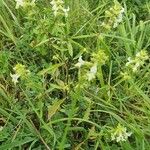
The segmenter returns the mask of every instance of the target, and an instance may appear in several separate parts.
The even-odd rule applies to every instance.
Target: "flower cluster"
[[[75,68],[76,67],[80,69],[82,66],[86,66],[90,69],[87,70],[86,68],[85,70],[83,69],[84,74],[83,76],[87,79],[85,80],[91,81],[96,78],[97,73],[98,71],[98,67],[100,67],[105,64],[108,59],[108,57],[105,53],[104,50],[100,50],[102,49],[98,50],[97,52],[92,53],[91,57],[92,55],[92,57],[90,62],[86,61],[83,60],[81,55],[78,60],[79,61],[75,64]]]
[[[82,67],[85,63],[85,62],[82,58],[82,56],[80,56],[78,60],[78,63],[75,64],[75,67],[81,68],[81,65]]]
[[[127,73],[129,72],[121,72],[120,75],[124,78],[122,79],[127,80],[131,79],[131,76]]]
[[[105,64],[108,59],[108,57],[105,53],[103,49],[102,51],[101,49],[95,53],[92,54],[92,60],[91,58],[93,65],[90,69],[91,70],[87,73],[87,77],[88,81],[89,81],[93,80],[96,76],[98,68],[98,66],[101,66]]]
[[[97,64],[95,64],[89,69],[91,70],[87,73],[87,77],[88,81],[89,81],[93,80],[96,76],[97,70]]]
[[[25,1],[23,0],[16,0],[16,9],[20,8],[18,7],[23,7],[25,5]]]
[[[52,5],[52,9],[55,17],[59,14],[62,14],[66,17],[68,17],[69,7],[67,8],[64,7],[64,1],[62,0],[53,0],[49,3]]]
[[[105,10],[105,15],[106,19],[102,24],[102,26],[106,29],[110,30],[112,28],[116,28],[119,24],[120,23],[122,22],[123,18],[124,9],[120,4],[119,2],[115,1],[114,2],[114,6],[108,10],[106,12]]]
[[[11,78],[12,78],[12,82],[16,85],[17,82],[18,84],[18,80],[20,76],[20,75],[16,73],[14,74],[10,74]]]
[[[111,134],[111,138],[112,140],[116,140],[116,142],[126,141],[128,138],[129,137],[132,135],[132,132],[127,132],[127,129],[119,124],[118,125]]]
[[[100,65],[104,65],[108,59],[108,57],[104,51],[104,50],[101,49],[99,50],[95,53],[92,54],[92,61]]]
[[[12,78],[12,82],[16,85],[17,82],[18,84],[18,80],[21,76],[23,79],[26,77],[30,74],[30,71],[25,69],[27,68],[25,66],[21,64],[17,64],[13,69],[15,72],[15,74],[10,74],[11,78]]]
[[[124,8],[122,7],[117,17],[116,18],[116,19],[113,25],[113,28],[116,28],[119,24],[120,23],[122,22],[123,18]]]
[[[18,9],[20,7],[24,7],[28,5],[32,6],[35,5],[35,0],[33,0],[30,2],[29,2],[25,0],[15,0],[16,2],[16,7],[14,8]]]
[[[132,68],[133,73],[134,72],[137,72],[140,67],[144,64],[147,59],[149,59],[147,52],[145,50],[141,50],[143,51],[138,52],[135,57],[135,58],[132,59],[130,56],[128,59],[128,63],[127,61],[126,66]]]

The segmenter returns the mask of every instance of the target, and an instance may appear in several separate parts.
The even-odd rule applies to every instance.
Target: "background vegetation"
[[[150,150],[150,65],[149,60],[150,38],[150,4],[149,0],[120,0],[119,2],[108,0],[65,0],[62,5],[66,10],[66,16],[62,11],[55,17],[53,6],[50,0],[37,0],[31,4],[28,0],[26,5],[16,8],[16,0],[0,0],[0,150],[21,150],[25,149],[32,150],[58,149],[75,150]],[[113,25],[122,8],[123,9],[122,18],[114,29]],[[124,136],[123,140],[116,141],[117,136]],[[13,75],[19,75],[16,81]]]

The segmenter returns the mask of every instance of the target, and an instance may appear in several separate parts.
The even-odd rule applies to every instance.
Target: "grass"
[[[0,150],[20,150],[24,149],[33,150],[91,150],[150,150],[150,84],[149,80],[150,70],[150,60],[149,56],[150,40],[150,4],[148,0],[137,1],[120,0],[120,2],[107,0],[65,0],[63,7],[69,6],[68,16],[67,17],[61,9],[55,17],[50,1],[35,0],[35,5],[28,2],[16,9],[16,1],[0,0],[0,102]],[[121,20],[114,29],[113,26],[122,8],[124,8]],[[13,80],[12,75],[19,75],[17,80]],[[118,141],[119,135],[124,137]],[[115,139],[111,138],[115,135]]]

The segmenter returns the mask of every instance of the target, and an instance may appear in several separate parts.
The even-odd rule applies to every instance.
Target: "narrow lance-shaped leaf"
[[[48,120],[50,120],[55,113],[59,110],[60,106],[64,101],[65,100],[57,100],[59,101],[55,101],[52,105],[48,107]]]

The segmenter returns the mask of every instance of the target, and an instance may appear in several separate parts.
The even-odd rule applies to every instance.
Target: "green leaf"
[[[56,101],[53,103],[54,104],[48,107],[48,120],[50,120],[53,115],[59,110],[60,106],[64,101],[65,100],[60,100]]]
[[[41,42],[34,46],[34,48],[38,47],[50,41],[48,40],[50,39],[43,39]]]
[[[52,74],[55,72],[56,72],[56,71],[59,67],[63,65],[63,63],[58,64],[52,65],[51,66],[45,69],[44,69],[37,74],[39,75]]]
[[[36,139],[34,138],[29,138],[31,137],[27,138],[23,140],[17,141],[17,140],[13,142],[9,142],[2,145],[0,147],[1,150],[13,149],[13,148],[21,146],[34,140]]]
[[[71,42],[69,42],[67,43],[69,55],[72,57],[73,55],[73,48]]]

